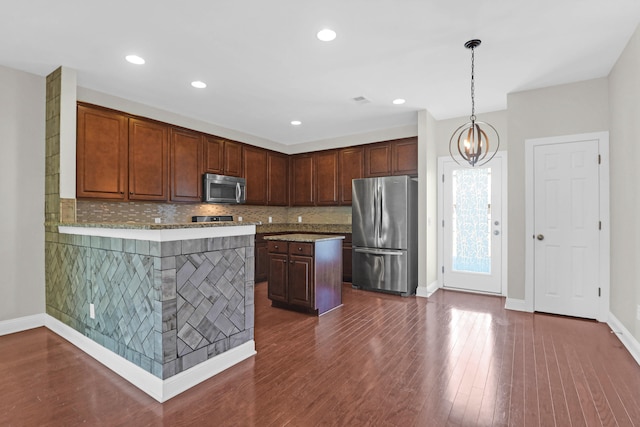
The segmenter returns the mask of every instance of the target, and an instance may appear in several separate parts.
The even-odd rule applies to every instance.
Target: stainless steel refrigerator
[[[352,283],[355,288],[395,293],[407,296],[415,293],[417,286],[417,260],[418,236],[417,179],[406,176],[357,179],[352,181],[352,214],[353,262]]]

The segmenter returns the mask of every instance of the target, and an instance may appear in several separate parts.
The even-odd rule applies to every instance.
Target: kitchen
[[[526,138],[544,135],[600,131],[608,128],[617,133],[617,144],[612,146],[612,189],[624,188],[629,176],[637,176],[636,168],[622,160],[632,143],[624,137],[626,129],[632,127],[632,120],[622,120],[617,111],[634,111],[625,101],[628,92],[635,93],[635,86],[625,79],[625,70],[636,69],[624,63],[615,67],[610,78],[603,74],[598,78],[554,87],[522,91],[508,94],[508,110],[493,113],[488,121],[498,124],[502,135],[508,135],[509,165],[509,218],[513,233],[509,239],[509,285],[506,302],[523,300],[527,289],[523,279],[524,273],[524,212],[520,198],[524,190],[524,152],[522,146]],[[57,163],[51,158],[60,153],[59,171],[47,174],[47,221],[58,215],[62,221],[80,221],[92,209],[89,217],[103,215],[107,222],[115,217],[110,209],[119,202],[91,202],[76,200],[75,173],[75,156],[68,142],[76,138],[69,136],[69,118],[75,115],[76,101],[102,106],[167,123],[173,123],[184,129],[194,130],[278,152],[293,156],[316,150],[348,147],[418,136],[418,169],[423,203],[420,218],[421,251],[433,265],[425,266],[420,282],[419,293],[424,293],[436,278],[435,250],[428,236],[435,236],[436,213],[423,208],[435,205],[435,158],[445,154],[435,142],[448,134],[454,123],[434,119],[426,109],[417,113],[417,124],[391,133],[380,131],[372,139],[371,134],[339,139],[334,145],[320,143],[313,150],[307,145],[289,150],[251,136],[245,137],[233,132],[221,132],[214,126],[208,126],[177,115],[86,89],[73,78],[73,69],[67,69],[72,85],[63,85],[63,94],[73,91],[73,95],[62,99],[66,116],[61,118],[62,147],[57,153],[47,145],[47,163]],[[3,320],[9,320],[44,313],[44,272],[24,267],[30,265],[23,260],[35,253],[33,265],[42,265],[36,255],[44,252],[43,243],[31,242],[40,239],[30,238],[30,228],[42,222],[28,213],[42,210],[40,205],[28,202],[24,196],[26,190],[35,194],[42,192],[39,185],[44,179],[44,168],[34,168],[32,164],[44,164],[45,153],[39,133],[26,138],[20,133],[20,137],[10,137],[10,154],[2,168],[12,172],[14,162],[18,171],[8,176],[7,182],[18,180],[23,184],[7,193],[9,198],[17,202],[8,211],[10,216],[3,233],[18,256],[7,253],[5,258],[11,284],[3,310]],[[266,227],[270,216],[275,227],[279,224],[292,224],[297,227],[320,223],[348,225],[348,207],[338,205],[329,206],[245,206],[246,212],[231,214],[242,217],[245,222],[261,221]],[[636,290],[625,277],[634,277],[627,268],[636,251],[619,238],[612,239],[612,312],[622,320],[628,329],[634,332],[635,305],[631,306]],[[24,106],[19,117],[27,116],[22,111],[33,109],[33,124],[39,123],[39,114],[44,117],[44,74],[33,76],[4,69],[2,73],[7,99],[13,100],[10,106]],[[191,214],[172,207],[172,203],[137,201],[126,203],[135,207],[133,212],[124,209],[115,216],[128,217],[143,216],[149,224],[157,218],[187,217]],[[617,236],[625,235],[629,232],[620,227],[632,226],[626,215],[634,210],[627,209],[622,202],[626,197],[617,190],[612,196],[612,226]],[[15,74],[21,93],[14,96],[9,90]],[[30,278],[35,273],[37,280],[17,280],[18,272]],[[195,214],[225,215],[225,211],[203,211]],[[32,217],[29,227],[14,218]],[[636,50],[627,49],[625,55],[634,57]],[[21,123],[21,132],[28,126],[17,118],[14,123]],[[58,195],[51,187],[61,188]],[[387,129],[393,126],[386,123],[381,126]],[[611,51],[620,52],[620,45]],[[35,132],[40,126],[32,125]]]

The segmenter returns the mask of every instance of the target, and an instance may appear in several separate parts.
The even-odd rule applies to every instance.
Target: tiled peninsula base
[[[254,243],[255,225],[238,226],[174,229],[126,229],[59,226],[59,233],[47,233],[46,248],[46,294],[47,314],[57,320],[57,327],[65,326],[72,330],[71,335],[92,341],[90,348],[116,353],[116,366],[126,358],[133,374],[118,371],[101,359],[105,354],[95,357],[158,400],[163,401],[255,353],[254,339]],[[154,383],[159,390],[147,390]],[[167,384],[176,384],[173,390],[167,389]],[[138,376],[144,384],[136,384]]]

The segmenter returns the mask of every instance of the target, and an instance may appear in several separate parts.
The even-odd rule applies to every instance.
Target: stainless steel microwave
[[[245,203],[246,197],[246,182],[244,178],[212,174],[203,174],[203,201],[209,203],[234,204],[241,204]]]

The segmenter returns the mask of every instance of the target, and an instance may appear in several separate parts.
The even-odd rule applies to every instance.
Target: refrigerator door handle
[[[383,213],[383,194],[382,187],[379,187],[379,213],[380,211],[379,220],[379,229],[378,227],[379,232],[378,237],[381,238],[382,236],[381,229],[382,231],[383,221],[382,217]]]
[[[355,248],[354,251],[359,253],[363,253],[377,255],[382,255],[401,256],[403,255],[403,251],[386,250],[370,249],[359,248]]]

